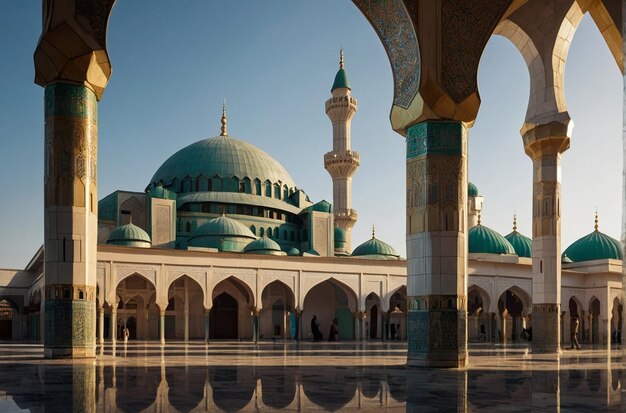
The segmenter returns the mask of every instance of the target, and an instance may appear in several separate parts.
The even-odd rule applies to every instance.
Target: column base
[[[465,310],[447,309],[433,309],[429,310],[408,310],[408,343],[407,366],[412,367],[457,368],[465,367],[468,361],[466,339],[466,331],[467,315]]]
[[[96,358],[95,320],[96,316],[96,307],[95,302],[83,300],[45,300],[45,325],[44,358]]]
[[[550,354],[558,354],[560,351],[560,304],[533,304],[532,317],[532,343],[531,347],[533,353]]]

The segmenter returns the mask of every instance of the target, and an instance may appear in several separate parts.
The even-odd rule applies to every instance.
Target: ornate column
[[[165,310],[161,309],[159,309],[159,325],[160,343],[161,345],[165,345]]]
[[[409,257],[407,278],[409,301],[409,343],[408,364],[416,366],[449,367],[466,365],[467,321],[466,301],[467,279],[466,249],[467,161],[467,128],[463,123],[448,121],[428,121],[410,127],[407,139],[407,253]]]
[[[111,340],[114,348],[116,343],[117,337],[117,309],[118,308],[114,307],[111,310],[111,317],[110,330]]]
[[[209,344],[210,326],[210,309],[205,309],[204,316],[204,322],[205,342]]]
[[[105,308],[102,307],[98,308],[99,323],[98,328],[98,334],[99,344],[102,345],[104,344],[104,309]]]
[[[429,367],[464,367],[467,359],[466,292],[467,206],[467,129],[475,121],[480,104],[477,88],[477,71],[483,49],[499,21],[521,3],[502,0],[479,2],[468,0],[442,1],[394,0],[383,1],[353,0],[377,32],[390,60],[394,78],[394,98],[390,116],[392,128],[407,139],[407,287],[409,307],[407,316],[408,344],[407,365]]]
[[[95,357],[97,229],[97,102],[101,97],[112,71],[106,50],[106,31],[108,19],[114,0],[60,0],[43,2],[43,28],[34,56],[36,76],[34,81],[45,88],[44,217],[45,281],[45,302],[44,353],[46,358]]]
[[[532,352],[547,353],[560,352],[561,261],[561,154],[569,148],[572,121],[566,121],[534,126],[527,130],[521,129],[526,153],[533,160],[533,239],[532,262],[533,275],[532,298],[533,303],[532,316],[533,333]]]

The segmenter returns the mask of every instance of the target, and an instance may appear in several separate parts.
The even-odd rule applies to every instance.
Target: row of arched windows
[[[170,184],[165,186],[162,182],[157,183],[163,186],[178,193],[215,191],[216,192],[237,192],[269,197],[286,200],[295,192],[295,188],[290,188],[285,184],[273,183],[268,180],[262,182],[257,178],[252,181],[247,177],[241,180],[237,177],[225,178],[215,176],[211,178],[200,176],[194,178],[187,176],[180,181],[178,178],[174,178]]]
[[[301,236],[300,231],[283,229],[282,232],[279,227],[267,227],[267,229],[263,227],[259,227],[257,234],[257,229],[255,225],[251,225],[250,229],[252,233],[260,237],[266,236],[273,239],[278,240],[288,241],[295,242],[301,242]]]

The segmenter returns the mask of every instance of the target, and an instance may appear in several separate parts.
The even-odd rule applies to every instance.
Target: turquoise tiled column
[[[464,367],[467,361],[466,291],[467,277],[467,221],[467,129],[461,122],[443,121],[428,121],[409,127],[407,137],[407,243],[408,343],[407,365],[425,367]]]
[[[49,358],[76,357],[95,357],[96,331],[96,280],[97,198],[97,102],[95,94],[84,85],[56,82],[45,87],[45,154],[44,177],[45,226],[44,233],[45,266],[44,343],[45,356]]]

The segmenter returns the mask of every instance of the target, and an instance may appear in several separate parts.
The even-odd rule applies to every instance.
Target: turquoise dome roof
[[[116,228],[111,232],[107,240],[107,244],[149,248],[151,245],[151,240],[149,234],[141,228],[131,223],[123,225]]]
[[[293,247],[288,249],[284,252],[286,252],[288,256],[300,256],[301,254],[299,250],[297,248]]]
[[[346,72],[343,68],[340,68],[335,77],[331,90],[332,91],[339,88],[346,88],[350,89],[350,87]]]
[[[243,252],[248,253],[262,254],[273,255],[283,255],[282,251],[278,243],[271,239],[264,236],[260,238],[251,242],[244,247]]]
[[[399,259],[399,254],[395,250],[395,249],[388,244],[372,236],[371,239],[363,243],[355,248],[351,255],[354,257],[360,257],[376,259]]]
[[[621,246],[619,241],[605,234],[600,232],[596,229],[595,231],[579,239],[572,244],[563,252],[562,257],[566,256],[573,262],[577,262],[604,259],[613,259],[622,260],[623,256]]]
[[[513,247],[517,256],[521,257],[532,257],[532,240],[528,237],[524,236],[515,230],[514,231],[504,236],[504,237]]]
[[[223,178],[230,178],[235,177],[242,179],[246,177],[253,181],[258,178],[262,182],[281,183],[291,188],[295,188],[295,183],[284,167],[265,152],[254,146],[231,136],[219,136],[198,141],[178,151],[164,162],[156,172],[150,182],[154,185],[158,185],[160,181],[167,187],[175,178],[181,181],[186,177],[194,177],[202,176],[209,178],[216,176]]]
[[[308,250],[304,253],[316,256],[320,256],[320,255],[316,250],[311,248],[311,249]]]
[[[470,197],[474,197],[479,196],[479,192],[477,186],[472,183],[468,181],[468,190],[467,195]]]
[[[187,240],[188,245],[194,247],[199,247],[216,248],[221,251],[241,252],[247,244],[256,239],[256,237],[247,226],[233,219],[224,216],[220,216],[209,221],[196,229]]]
[[[495,231],[479,223],[479,224],[469,229],[468,240],[468,247],[469,253],[482,253],[491,254],[512,255],[516,254],[515,250],[511,243],[501,235]]]

